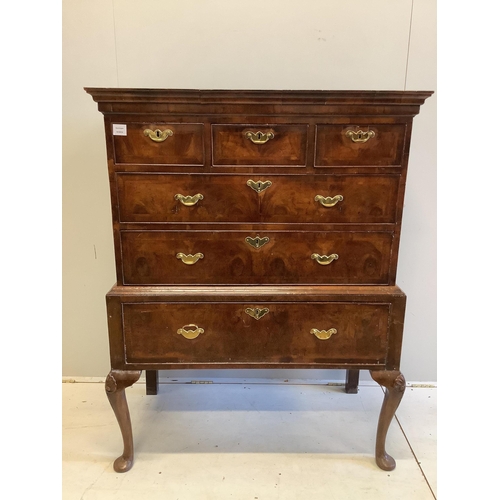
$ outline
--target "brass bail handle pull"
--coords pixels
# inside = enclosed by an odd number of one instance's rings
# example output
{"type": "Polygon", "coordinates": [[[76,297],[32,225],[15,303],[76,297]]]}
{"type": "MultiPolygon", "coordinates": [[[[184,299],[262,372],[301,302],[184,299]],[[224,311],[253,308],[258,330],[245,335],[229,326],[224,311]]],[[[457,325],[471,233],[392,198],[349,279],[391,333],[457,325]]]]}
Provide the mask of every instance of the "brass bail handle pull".
{"type": "Polygon", "coordinates": [[[316,261],[318,264],[323,265],[327,265],[331,264],[334,260],[338,260],[339,256],[338,254],[324,255],[320,255],[316,253],[311,254],[311,259],[316,261]]]}
{"type": "Polygon", "coordinates": [[[182,260],[183,263],[187,265],[194,265],[199,260],[204,258],[204,257],[203,253],[197,253],[193,255],[191,254],[177,253],[175,258],[182,260]]]}
{"type": "Polygon", "coordinates": [[[147,138],[148,136],[152,141],[157,142],[163,142],[169,137],[173,136],[174,132],[170,129],[166,129],[162,131],[159,129],[154,130],[154,131],[150,129],[146,129],[144,130],[144,134],[147,138]]]}
{"type": "Polygon", "coordinates": [[[181,328],[177,330],[177,334],[181,335],[185,338],[191,340],[197,338],[199,335],[204,333],[204,329],[197,326],[198,325],[192,324],[188,324],[190,325],[185,325],[181,328]]]}
{"type": "Polygon", "coordinates": [[[347,131],[346,131],[345,135],[353,141],[351,142],[358,143],[365,143],[369,140],[375,137],[375,132],[372,130],[365,131],[361,130],[349,130],[347,131]]]}
{"type": "Polygon", "coordinates": [[[336,195],[332,197],[328,196],[325,197],[321,195],[316,195],[314,199],[314,200],[318,202],[323,206],[329,208],[334,206],[338,203],[342,201],[344,199],[342,195],[336,195]]]}
{"type": "Polygon", "coordinates": [[[310,334],[312,334],[316,336],[319,340],[328,340],[332,335],[337,334],[337,330],[334,328],[332,328],[328,330],[320,330],[314,328],[310,330],[310,334]]]}
{"type": "Polygon", "coordinates": [[[191,206],[195,205],[199,201],[204,199],[204,196],[199,193],[192,196],[187,195],[177,194],[173,198],[179,201],[184,205],[187,206],[191,206]]]}
{"type": "Polygon", "coordinates": [[[264,144],[275,137],[273,132],[267,132],[267,133],[260,131],[255,132],[249,131],[245,132],[245,137],[255,144],[264,144]]]}

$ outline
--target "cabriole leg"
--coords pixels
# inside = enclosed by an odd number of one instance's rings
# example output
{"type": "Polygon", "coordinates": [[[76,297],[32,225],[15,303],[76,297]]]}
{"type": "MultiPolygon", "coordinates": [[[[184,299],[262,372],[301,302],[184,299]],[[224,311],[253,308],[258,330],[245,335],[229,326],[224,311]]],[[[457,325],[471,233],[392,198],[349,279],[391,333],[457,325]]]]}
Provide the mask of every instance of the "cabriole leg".
{"type": "Polygon", "coordinates": [[[395,459],[386,453],[385,447],[387,432],[390,424],[400,403],[404,393],[406,384],[404,376],[398,371],[370,371],[372,378],[382,386],[386,388],[385,394],[381,410],[377,429],[375,458],[378,466],[383,470],[390,471],[394,469],[396,465],[395,459]]]}
{"type": "Polygon", "coordinates": [[[131,421],[125,393],[125,389],[135,383],[141,375],[141,371],[133,371],[111,370],[107,377],[105,385],[106,394],[117,419],[122,435],[124,446],[123,454],[114,461],[114,470],[117,472],[127,472],[133,466],[134,454],[131,421]]]}

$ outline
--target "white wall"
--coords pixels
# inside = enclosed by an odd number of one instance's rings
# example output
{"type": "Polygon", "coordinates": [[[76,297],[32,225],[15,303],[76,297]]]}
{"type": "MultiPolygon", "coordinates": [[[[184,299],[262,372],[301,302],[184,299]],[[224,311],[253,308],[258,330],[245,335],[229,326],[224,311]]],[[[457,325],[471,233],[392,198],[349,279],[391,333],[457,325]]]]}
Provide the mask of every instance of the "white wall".
{"type": "MultiPolygon", "coordinates": [[[[63,376],[104,376],[110,370],[104,295],[115,282],[110,206],[102,116],[90,96],[83,91],[83,86],[124,87],[262,89],[436,90],[436,0],[359,0],[349,3],[342,0],[271,0],[254,4],[233,0],[140,0],[63,0],[63,376]]],[[[402,233],[398,282],[408,296],[402,367],[408,381],[436,381],[436,95],[428,100],[415,120],[402,233]]],[[[341,379],[344,372],[305,370],[267,371],[246,371],[237,372],[169,372],[176,377],[226,376],[341,379]]]]}

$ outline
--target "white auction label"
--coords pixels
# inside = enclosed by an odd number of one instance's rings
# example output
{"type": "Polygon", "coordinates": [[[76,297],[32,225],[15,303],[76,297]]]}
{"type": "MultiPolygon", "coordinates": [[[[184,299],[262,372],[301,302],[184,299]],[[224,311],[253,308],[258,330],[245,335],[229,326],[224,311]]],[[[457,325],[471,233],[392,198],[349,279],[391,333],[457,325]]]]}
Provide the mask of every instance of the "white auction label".
{"type": "Polygon", "coordinates": [[[127,125],[125,124],[113,124],[113,135],[120,136],[126,136],[127,134],[127,125]]]}

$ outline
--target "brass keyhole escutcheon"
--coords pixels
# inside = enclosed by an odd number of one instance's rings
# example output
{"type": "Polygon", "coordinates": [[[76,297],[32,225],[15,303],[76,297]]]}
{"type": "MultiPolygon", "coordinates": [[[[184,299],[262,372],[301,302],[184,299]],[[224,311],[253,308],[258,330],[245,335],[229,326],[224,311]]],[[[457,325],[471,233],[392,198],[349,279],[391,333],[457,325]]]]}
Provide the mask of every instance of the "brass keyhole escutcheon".
{"type": "Polygon", "coordinates": [[[261,319],[264,316],[268,313],[269,313],[269,309],[267,308],[247,308],[246,310],[245,308],[245,313],[257,320],[261,319]]]}
{"type": "Polygon", "coordinates": [[[248,244],[254,248],[258,249],[266,244],[270,241],[269,237],[265,237],[261,238],[258,235],[254,238],[250,237],[246,237],[245,240],[248,244]]]}
{"type": "Polygon", "coordinates": [[[251,188],[258,193],[265,191],[266,189],[272,185],[272,182],[268,180],[264,181],[258,181],[248,180],[246,184],[251,188]]]}

